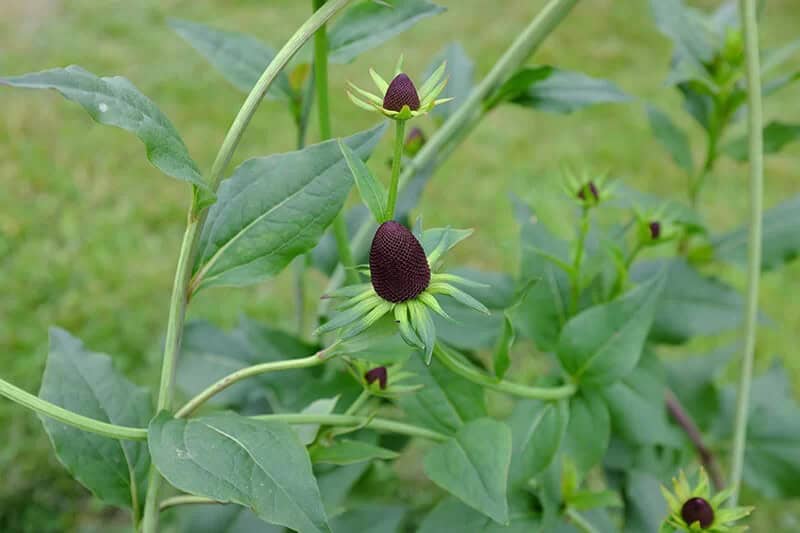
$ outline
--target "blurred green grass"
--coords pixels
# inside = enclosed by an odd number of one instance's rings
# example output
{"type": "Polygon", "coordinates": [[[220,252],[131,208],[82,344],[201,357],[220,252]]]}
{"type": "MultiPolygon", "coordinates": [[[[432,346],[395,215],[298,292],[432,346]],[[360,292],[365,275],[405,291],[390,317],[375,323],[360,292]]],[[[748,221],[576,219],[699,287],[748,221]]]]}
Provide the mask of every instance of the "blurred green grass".
{"type": "MultiPolygon", "coordinates": [[[[82,338],[92,349],[112,354],[120,368],[139,383],[156,385],[160,343],[188,195],[184,184],[164,177],[146,161],[141,144],[127,133],[94,124],[80,108],[56,95],[0,89],[0,360],[3,378],[35,391],[45,362],[48,325],[57,325],[82,338]]],[[[643,101],[596,108],[563,118],[506,107],[491,114],[439,171],[419,208],[427,224],[474,228],[478,231],[454,255],[474,267],[515,271],[517,237],[507,193],[513,191],[557,216],[560,206],[548,204],[548,184],[563,163],[610,173],[645,191],[682,198],[685,180],[650,135],[641,102],[649,99],[672,111],[679,111],[680,101],[664,85],[671,44],[655,31],[646,1],[585,0],[539,51],[531,63],[547,63],[609,79],[643,101]]],[[[75,63],[101,75],[123,74],[155,101],[177,126],[199,165],[206,169],[243,98],[167,27],[165,18],[175,16],[256,35],[278,48],[307,15],[309,2],[286,0],[100,2],[89,0],[5,0],[0,6],[0,74],[16,74],[75,63]]],[[[449,9],[349,65],[331,67],[333,131],[340,136],[370,126],[376,119],[349,104],[343,89],[346,79],[367,83],[367,66],[390,68],[402,51],[409,72],[420,74],[439,49],[458,39],[475,60],[477,75],[484,75],[521,27],[541,8],[543,1],[436,0],[449,9]]],[[[97,515],[90,504],[77,503],[86,492],[65,477],[35,416],[3,400],[0,404],[0,425],[6,438],[0,456],[5,482],[0,489],[0,529],[38,531],[78,528],[74,519],[97,515]]],[[[794,357],[794,332],[800,330],[800,308],[792,299],[800,284],[800,264],[765,276],[761,307],[777,324],[762,327],[757,356],[762,367],[773,355],[782,355],[797,384],[800,380],[800,361],[794,357]]],[[[279,326],[291,327],[289,278],[285,273],[272,282],[244,290],[210,290],[192,302],[191,315],[227,325],[243,313],[279,326]]],[[[722,230],[746,219],[746,168],[724,160],[704,195],[703,208],[711,225],[722,230]]],[[[266,101],[248,131],[233,163],[251,156],[293,149],[294,140],[288,115],[278,103],[266,101]]],[[[767,206],[799,192],[800,148],[796,145],[766,161],[767,206]]],[[[797,38],[800,16],[795,0],[774,0],[768,3],[762,26],[762,40],[767,46],[797,38]]],[[[767,117],[800,122],[797,85],[768,102],[767,117]]],[[[683,115],[678,122],[691,130],[697,159],[704,148],[698,131],[683,115]]],[[[313,276],[310,301],[323,280],[313,276]]],[[[740,284],[740,272],[725,273],[740,284]]]]}

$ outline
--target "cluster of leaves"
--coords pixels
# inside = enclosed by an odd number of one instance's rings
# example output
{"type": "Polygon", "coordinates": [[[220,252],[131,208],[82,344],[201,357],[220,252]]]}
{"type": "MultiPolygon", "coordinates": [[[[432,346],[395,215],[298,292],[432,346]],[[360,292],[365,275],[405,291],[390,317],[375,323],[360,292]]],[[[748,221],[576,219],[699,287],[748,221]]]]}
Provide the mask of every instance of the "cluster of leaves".
{"type": "MultiPolygon", "coordinates": [[[[151,462],[177,491],[231,505],[193,505],[175,512],[184,531],[417,531],[572,531],[573,524],[590,524],[595,530],[656,531],[667,512],[658,485],[695,460],[694,444],[668,416],[664,398],[669,389],[698,424],[711,450],[723,449],[731,438],[734,392],[717,382],[731,349],[665,363],[659,355],[662,347],[736,330],[742,317],[742,298],[732,286],[704,274],[698,261],[713,260],[689,247],[662,259],[639,261],[641,250],[674,244],[687,235],[708,234],[693,208],[653,197],[586,175],[568,187],[562,224],[575,227],[575,239],[561,239],[525,204],[515,205],[520,231],[520,269],[515,275],[460,268],[458,274],[489,287],[472,293],[492,313],[487,319],[442,299],[441,306],[455,321],[436,318],[436,335],[450,358],[499,389],[520,391],[525,380],[540,386],[573,385],[575,393],[556,400],[524,399],[496,406],[485,387],[455,373],[436,357],[430,364],[381,324],[335,347],[336,358],[325,365],[265,375],[238,383],[212,398],[201,416],[178,419],[165,412],[153,414],[149,395],[113,369],[108,355],[92,353],[66,332],[54,329],[40,397],[77,413],[116,425],[148,428],[146,441],[116,441],[42,418],[59,459],[73,475],[103,501],[141,513],[146,474],[151,462]],[[364,420],[342,427],[320,426],[293,415],[342,415],[367,391],[364,420]],[[388,365],[389,392],[402,375],[404,386],[387,395],[364,380],[361,369],[388,365]],[[541,354],[540,376],[528,380],[518,356],[534,350],[541,354]],[[391,461],[412,462],[420,457],[428,489],[417,492],[418,480],[391,461]],[[382,417],[400,418],[411,431],[395,433],[382,417]]],[[[223,181],[207,214],[192,265],[190,290],[257,284],[282,271],[293,259],[309,253],[318,269],[330,275],[338,261],[332,236],[324,235],[353,189],[352,168],[362,168],[385,132],[385,124],[342,139],[303,147],[312,99],[311,67],[302,55],[268,94],[285,101],[297,124],[298,151],[246,160],[223,181]]],[[[723,130],[743,101],[737,69],[741,63],[734,22],[721,10],[709,21],[676,0],[653,1],[657,24],[677,42],[672,80],[685,96],[688,109],[708,133],[715,158],[723,130]]],[[[84,107],[96,121],[136,133],[155,167],[202,190],[208,187],[175,128],[150,100],[122,77],[100,78],[76,66],[2,79],[0,83],[28,88],[52,88],[84,107]]],[[[252,365],[306,357],[324,347],[246,318],[231,332],[200,321],[185,327],[176,384],[190,397],[225,376],[252,365]]],[[[800,413],[778,365],[755,381],[744,476],[751,487],[770,497],[798,497],[800,413]]],[[[548,66],[522,68],[484,99],[481,113],[509,103],[543,112],[568,113],[594,104],[627,101],[629,97],[610,82],[548,66]]],[[[330,60],[343,63],[443,9],[426,0],[408,0],[391,9],[371,1],[355,4],[330,30],[330,60]]],[[[249,91],[275,53],[266,45],[249,36],[176,19],[171,25],[239,89],[249,91]]],[[[791,232],[794,200],[769,212],[765,221],[765,268],[774,268],[795,256],[800,243],[791,232]]],[[[456,99],[433,110],[439,123],[451,116],[473,88],[473,64],[460,44],[451,44],[432,65],[446,59],[450,83],[442,96],[456,99]]],[[[661,111],[649,110],[654,129],[682,167],[693,173],[687,138],[661,111]]],[[[421,168],[402,192],[397,213],[406,220],[435,169],[421,168]]],[[[744,245],[740,230],[710,239],[717,260],[738,260],[744,245]]],[[[347,213],[350,230],[376,223],[361,205],[347,213]]]]}

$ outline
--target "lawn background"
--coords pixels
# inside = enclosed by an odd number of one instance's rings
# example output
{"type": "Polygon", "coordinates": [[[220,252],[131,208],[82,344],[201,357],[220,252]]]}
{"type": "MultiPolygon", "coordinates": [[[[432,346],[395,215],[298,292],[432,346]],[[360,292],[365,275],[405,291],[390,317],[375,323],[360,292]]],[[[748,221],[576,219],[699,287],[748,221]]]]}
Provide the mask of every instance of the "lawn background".
{"type": "MultiPolygon", "coordinates": [[[[185,184],[165,177],[146,161],[142,146],[130,133],[94,124],[82,109],[54,94],[9,89],[0,90],[0,376],[32,391],[37,391],[46,356],[47,328],[55,324],[82,338],[91,349],[112,354],[119,368],[140,384],[156,386],[162,333],[188,196],[185,184]]],[[[511,190],[554,214],[561,206],[548,203],[550,187],[562,163],[611,174],[642,190],[682,199],[686,180],[649,133],[642,101],[654,101],[670,111],[679,112],[679,98],[663,85],[671,52],[669,42],[655,30],[646,0],[584,0],[531,60],[610,79],[640,100],[628,104],[599,107],[563,118],[506,106],[491,114],[436,174],[420,207],[427,226],[475,227],[477,233],[455,251],[453,261],[481,268],[515,271],[517,237],[507,193],[511,190]]],[[[209,168],[224,133],[244,98],[165,25],[170,15],[250,33],[278,48],[308,14],[310,2],[295,0],[186,1],[4,0],[0,4],[0,74],[16,74],[76,63],[100,75],[123,74],[159,105],[175,124],[202,170],[209,168]]],[[[350,105],[343,90],[346,79],[368,86],[368,66],[389,72],[402,51],[408,73],[419,76],[438,50],[455,39],[461,42],[476,63],[476,75],[483,76],[517,33],[545,2],[538,0],[435,0],[449,9],[348,65],[331,67],[331,97],[334,134],[345,135],[375,123],[375,117],[350,105]]],[[[40,424],[32,414],[4,400],[0,401],[0,473],[0,531],[108,530],[100,525],[114,518],[67,476],[54,457],[40,424]]],[[[760,369],[779,354],[798,385],[800,376],[794,332],[800,331],[800,264],[765,276],[761,307],[776,323],[761,328],[757,359],[760,369]]],[[[273,281],[245,290],[208,290],[193,301],[189,315],[231,325],[243,314],[290,329],[290,279],[285,273],[273,281]]],[[[703,196],[703,209],[712,227],[725,229],[745,220],[747,200],[746,167],[723,159],[703,196]]],[[[248,157],[293,149],[294,137],[288,114],[278,103],[266,101],[256,115],[235,158],[234,165],[248,157]]],[[[768,207],[800,191],[800,144],[766,160],[766,202],[768,207]]],[[[800,10],[796,0],[769,0],[762,25],[762,42],[767,46],[800,37],[800,10]]],[[[800,83],[767,102],[766,117],[800,123],[800,83]]],[[[772,531],[799,527],[797,506],[776,505],[772,531]]],[[[704,150],[699,130],[682,114],[679,123],[691,130],[696,161],[704,150]]],[[[717,273],[741,285],[742,273],[732,270],[717,273]]],[[[386,139],[375,161],[384,161],[388,148],[386,139]]],[[[794,72],[800,64],[800,54],[792,59],[794,72]]],[[[718,2],[702,1],[694,4],[710,7],[718,2]]],[[[316,275],[311,287],[321,286],[316,275]]]]}

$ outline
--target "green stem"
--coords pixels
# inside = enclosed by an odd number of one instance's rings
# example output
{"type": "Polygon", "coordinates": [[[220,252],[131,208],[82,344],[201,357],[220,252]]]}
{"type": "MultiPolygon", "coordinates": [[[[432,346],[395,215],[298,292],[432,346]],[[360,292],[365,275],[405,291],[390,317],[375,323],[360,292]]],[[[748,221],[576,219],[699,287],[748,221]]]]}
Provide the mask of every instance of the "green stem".
{"type": "Polygon", "coordinates": [[[569,506],[566,511],[566,514],[572,523],[574,525],[584,533],[599,533],[597,529],[588,522],[579,512],[569,506]]]}
{"type": "Polygon", "coordinates": [[[740,489],[744,458],[754,355],[756,342],[758,315],[758,302],[761,261],[763,195],[763,167],[762,108],[756,0],[740,0],[740,17],[743,22],[746,52],[746,71],[748,94],[748,120],[750,183],[750,220],[748,250],[747,294],[745,322],[745,337],[740,380],[737,396],[737,408],[735,421],[733,454],[731,466],[730,482],[733,492],[729,501],[731,506],[736,506],[740,489]]]}
{"type": "Polygon", "coordinates": [[[583,208],[581,214],[581,220],[574,254],[573,267],[570,272],[571,282],[570,314],[574,314],[577,310],[582,288],[581,265],[582,263],[586,237],[589,229],[589,217],[590,209],[583,208]]]}
{"type": "Polygon", "coordinates": [[[190,416],[203,404],[211,398],[238,382],[247,378],[271,372],[294,369],[305,368],[319,365],[327,361],[325,351],[321,351],[309,357],[269,362],[243,368],[220,379],[198,394],[177,411],[175,418],[184,418],[190,416]]]}
{"type": "Polygon", "coordinates": [[[68,425],[96,434],[114,439],[135,440],[147,440],[147,429],[120,426],[104,422],[81,415],[46,401],[0,378],[0,395],[36,412],[68,425]]]}
{"type": "Polygon", "coordinates": [[[498,380],[461,361],[446,348],[437,343],[434,349],[434,355],[451,371],[465,378],[486,388],[520,397],[548,400],[557,400],[567,398],[575,394],[577,388],[571,384],[564,385],[557,387],[532,387],[503,380],[498,380]]]}
{"type": "Polygon", "coordinates": [[[368,401],[371,396],[370,392],[365,389],[361,393],[351,405],[347,409],[344,414],[347,415],[353,415],[357,414],[358,410],[368,401]]]}
{"type": "Polygon", "coordinates": [[[391,420],[372,417],[338,414],[321,414],[287,413],[285,414],[274,414],[260,415],[252,418],[263,420],[281,421],[291,424],[299,425],[306,424],[317,424],[329,426],[357,426],[366,427],[377,430],[403,434],[441,442],[449,439],[446,435],[417,426],[391,420]]]}
{"type": "Polygon", "coordinates": [[[388,193],[388,198],[384,220],[385,221],[393,220],[398,192],[399,180],[404,144],[404,140],[405,120],[396,120],[396,128],[390,185],[388,193]]]}
{"type": "MultiPolygon", "coordinates": [[[[321,27],[336,13],[345,7],[351,0],[332,0],[307,19],[274,57],[248,95],[228,131],[218,152],[209,175],[209,189],[216,191],[235,150],[256,110],[272,83],[290,60],[311,37],[317,29],[321,27]]],[[[198,196],[196,190],[180,252],[171,298],[158,401],[159,410],[170,408],[176,361],[180,346],[186,307],[189,298],[199,286],[203,277],[203,271],[199,272],[190,282],[189,277],[193,264],[192,260],[207,213],[197,201],[198,196]]],[[[161,477],[155,466],[151,465],[149,475],[142,527],[143,533],[158,533],[158,493],[161,482],[161,477]]]]}
{"type": "Polygon", "coordinates": [[[299,338],[304,338],[306,326],[305,323],[306,308],[305,303],[305,285],[306,255],[296,257],[293,263],[293,283],[295,307],[295,314],[297,333],[299,338]]]}
{"type": "Polygon", "coordinates": [[[183,505],[202,504],[219,504],[223,503],[206,497],[187,495],[179,495],[162,500],[159,506],[159,511],[163,511],[172,507],[183,505]]]}

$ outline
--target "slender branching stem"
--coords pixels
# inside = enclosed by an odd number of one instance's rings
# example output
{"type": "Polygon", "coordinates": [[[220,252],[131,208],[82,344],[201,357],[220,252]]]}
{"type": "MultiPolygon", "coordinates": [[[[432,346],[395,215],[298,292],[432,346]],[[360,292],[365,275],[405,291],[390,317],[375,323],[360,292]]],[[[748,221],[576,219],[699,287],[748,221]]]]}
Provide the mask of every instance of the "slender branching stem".
{"type": "Polygon", "coordinates": [[[533,387],[493,378],[461,360],[447,348],[438,342],[434,349],[434,354],[441,363],[450,370],[466,379],[489,389],[520,397],[547,400],[556,400],[568,398],[576,393],[576,386],[568,384],[557,387],[533,387]]]}
{"type": "Polygon", "coordinates": [[[393,157],[392,162],[391,176],[386,210],[383,221],[393,220],[398,192],[400,172],[404,145],[404,138],[405,120],[396,120],[396,128],[393,157]]]}
{"type": "Polygon", "coordinates": [[[599,533],[599,531],[582,516],[578,511],[571,507],[568,507],[565,512],[570,521],[576,528],[580,530],[584,533],[599,533]]]}
{"type": "Polygon", "coordinates": [[[81,415],[44,400],[0,378],[0,395],[13,401],[38,413],[63,423],[92,433],[111,438],[129,440],[147,440],[147,429],[121,426],[104,422],[81,415]]]}
{"type": "Polygon", "coordinates": [[[570,271],[571,285],[570,314],[574,314],[578,308],[582,285],[581,268],[582,264],[586,238],[590,227],[590,209],[583,207],[581,213],[580,223],[574,251],[572,268],[570,271]]]}
{"type": "MultiPolygon", "coordinates": [[[[186,307],[189,299],[204,278],[202,270],[190,281],[195,250],[207,212],[198,201],[199,194],[195,191],[180,251],[173,287],[168,318],[166,340],[162,364],[161,382],[157,404],[159,410],[171,408],[174,373],[181,340],[186,307]]],[[[256,110],[272,83],[290,60],[321,26],[348,4],[351,0],[331,0],[303,23],[272,60],[248,95],[228,131],[218,152],[209,175],[209,189],[216,191],[235,150],[256,110]]],[[[143,533],[158,533],[158,493],[161,482],[161,477],[155,466],[151,465],[149,475],[142,527],[143,533]]]]}
{"type": "Polygon", "coordinates": [[[347,409],[344,414],[347,415],[354,415],[358,413],[358,412],[369,399],[371,395],[369,391],[365,389],[360,394],[356,399],[347,409]]]}
{"type": "Polygon", "coordinates": [[[685,410],[682,404],[672,391],[667,390],[665,396],[666,407],[671,417],[683,430],[693,445],[702,463],[709,475],[716,490],[722,490],[725,486],[720,468],[712,451],[705,444],[703,440],[702,434],[689,413],[685,410]]]}
{"type": "Polygon", "coordinates": [[[730,486],[734,489],[728,504],[736,507],[740,489],[743,467],[749,409],[749,400],[752,377],[758,318],[758,302],[761,261],[763,196],[763,166],[762,105],[756,0],[740,0],[740,17],[744,26],[748,107],[748,125],[750,180],[750,223],[749,228],[747,286],[744,349],[743,347],[740,381],[737,394],[737,403],[734,433],[734,447],[731,461],[730,486]]]}
{"type": "Polygon", "coordinates": [[[438,432],[414,425],[397,421],[367,416],[362,416],[339,414],[282,413],[278,414],[259,415],[252,418],[260,420],[282,421],[293,425],[316,424],[330,426],[364,427],[387,432],[398,433],[440,442],[446,440],[447,436],[438,432]]]}
{"type": "Polygon", "coordinates": [[[162,500],[159,507],[160,512],[173,507],[183,505],[210,504],[221,504],[221,502],[208,498],[199,496],[187,495],[179,495],[162,500]]]}

